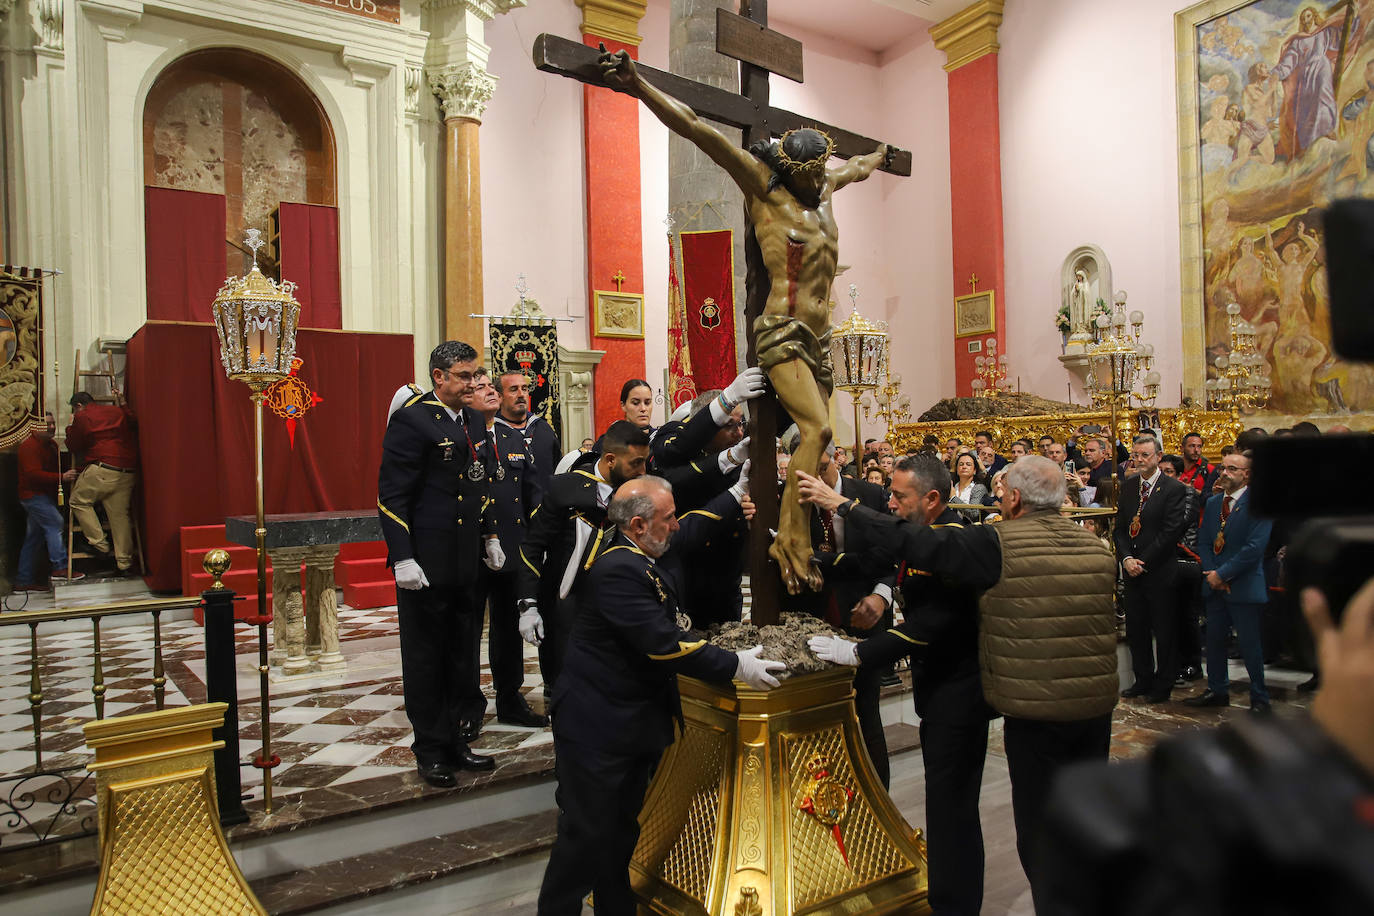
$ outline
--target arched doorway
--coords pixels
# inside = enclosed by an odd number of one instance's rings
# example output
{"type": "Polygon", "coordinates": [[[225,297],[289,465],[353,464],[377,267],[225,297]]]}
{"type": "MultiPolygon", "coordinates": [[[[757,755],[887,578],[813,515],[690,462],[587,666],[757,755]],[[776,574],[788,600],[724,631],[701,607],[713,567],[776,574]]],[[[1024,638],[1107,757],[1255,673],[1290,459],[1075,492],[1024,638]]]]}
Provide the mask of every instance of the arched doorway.
{"type": "Polygon", "coordinates": [[[159,74],[146,99],[143,120],[149,318],[208,319],[208,306],[226,273],[241,273],[250,259],[242,243],[246,228],[258,228],[270,243],[258,259],[266,274],[287,276],[301,285],[304,325],[339,328],[339,304],[335,141],[332,127],[318,99],[295,73],[264,55],[236,48],[212,48],[192,52],[175,61],[159,74]]]}

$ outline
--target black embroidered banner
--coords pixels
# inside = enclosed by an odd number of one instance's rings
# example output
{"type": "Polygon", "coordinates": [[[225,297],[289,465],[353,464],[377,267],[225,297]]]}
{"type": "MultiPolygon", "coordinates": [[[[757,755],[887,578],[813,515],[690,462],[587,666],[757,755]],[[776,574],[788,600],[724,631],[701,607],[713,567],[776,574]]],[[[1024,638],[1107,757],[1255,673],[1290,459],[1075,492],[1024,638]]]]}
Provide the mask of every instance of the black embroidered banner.
{"type": "Polygon", "coordinates": [[[0,448],[6,448],[24,440],[32,429],[43,422],[43,364],[41,323],[42,311],[42,287],[41,270],[4,266],[0,268],[0,448]]]}
{"type": "Polygon", "coordinates": [[[501,371],[524,371],[529,380],[530,394],[530,411],[543,417],[558,435],[562,438],[556,324],[548,319],[516,319],[508,321],[491,321],[488,328],[490,344],[490,371],[498,378],[501,371]]]}

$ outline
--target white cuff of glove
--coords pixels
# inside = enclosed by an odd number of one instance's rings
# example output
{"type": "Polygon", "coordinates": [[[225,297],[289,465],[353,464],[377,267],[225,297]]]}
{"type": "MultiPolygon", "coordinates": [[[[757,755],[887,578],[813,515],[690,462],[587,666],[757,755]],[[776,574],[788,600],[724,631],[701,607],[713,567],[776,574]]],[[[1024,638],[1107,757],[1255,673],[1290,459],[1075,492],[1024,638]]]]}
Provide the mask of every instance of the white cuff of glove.
{"type": "Polygon", "coordinates": [[[872,594],[876,595],[884,601],[886,607],[890,608],[892,604],[893,596],[891,587],[884,583],[878,583],[872,590],[872,594]]]}

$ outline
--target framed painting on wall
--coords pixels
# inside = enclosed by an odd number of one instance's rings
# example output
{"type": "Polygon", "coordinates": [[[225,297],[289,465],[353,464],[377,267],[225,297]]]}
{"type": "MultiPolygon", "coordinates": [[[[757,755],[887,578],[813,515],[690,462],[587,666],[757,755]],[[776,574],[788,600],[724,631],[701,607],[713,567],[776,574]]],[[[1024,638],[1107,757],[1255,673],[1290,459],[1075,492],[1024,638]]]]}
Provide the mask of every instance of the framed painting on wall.
{"type": "Polygon", "coordinates": [[[643,294],[638,294],[597,290],[595,294],[594,325],[594,335],[602,337],[636,339],[644,339],[643,310],[643,294]]]}
{"type": "Polygon", "coordinates": [[[990,290],[955,297],[955,322],[956,338],[995,332],[995,292],[990,290]]]}
{"type": "Polygon", "coordinates": [[[1331,349],[1330,302],[1325,271],[1321,206],[1337,198],[1374,195],[1374,0],[1315,4],[1309,0],[1207,0],[1175,14],[1176,66],[1179,139],[1184,378],[1189,392],[1201,403],[1218,357],[1229,352],[1233,319],[1253,326],[1261,363],[1254,371],[1272,378],[1273,397],[1254,425],[1287,425],[1290,418],[1337,416],[1374,409],[1374,368],[1337,359],[1331,349]],[[1227,309],[1233,303],[1239,307],[1234,319],[1227,309]]]}

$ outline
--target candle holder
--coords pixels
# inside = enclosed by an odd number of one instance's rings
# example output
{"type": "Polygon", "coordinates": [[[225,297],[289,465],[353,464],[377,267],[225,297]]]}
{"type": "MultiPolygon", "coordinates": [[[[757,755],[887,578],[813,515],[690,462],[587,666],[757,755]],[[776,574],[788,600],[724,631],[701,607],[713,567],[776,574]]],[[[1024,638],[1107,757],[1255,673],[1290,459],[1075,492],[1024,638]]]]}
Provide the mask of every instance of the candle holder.
{"type": "Polygon", "coordinates": [[[1010,382],[1007,369],[1007,357],[1005,353],[998,354],[998,343],[995,337],[987,337],[984,346],[985,353],[974,358],[974,362],[977,376],[970,382],[975,397],[987,397],[994,398],[1010,392],[1010,382]]]}

